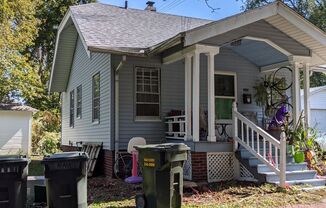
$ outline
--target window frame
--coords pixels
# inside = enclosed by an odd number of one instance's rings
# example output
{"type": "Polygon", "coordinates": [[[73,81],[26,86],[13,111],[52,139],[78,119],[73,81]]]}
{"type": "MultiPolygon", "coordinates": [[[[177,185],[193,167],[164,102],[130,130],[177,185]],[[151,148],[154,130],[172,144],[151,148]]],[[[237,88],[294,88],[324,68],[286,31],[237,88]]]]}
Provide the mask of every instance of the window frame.
{"type": "MultiPolygon", "coordinates": [[[[214,78],[216,74],[217,75],[233,76],[234,78],[234,96],[216,96],[214,91],[214,105],[215,107],[216,98],[229,99],[234,99],[235,102],[237,102],[237,74],[236,72],[228,71],[215,71],[214,74],[214,78]]],[[[217,118],[215,119],[216,123],[232,123],[232,119],[217,119],[217,118]]],[[[214,80],[214,89],[215,87],[215,78],[214,80]]]]}
{"type": "Polygon", "coordinates": [[[70,128],[74,128],[74,124],[75,120],[74,118],[75,114],[75,94],[74,89],[72,89],[69,94],[69,101],[70,99],[69,108],[69,126],[70,128]]]}
{"type": "Polygon", "coordinates": [[[163,121],[161,119],[161,69],[160,67],[150,66],[134,66],[134,121],[139,122],[159,122],[163,121]],[[157,70],[158,74],[158,86],[157,84],[158,89],[158,93],[142,92],[138,92],[137,89],[137,70],[139,69],[144,69],[157,70]],[[158,116],[137,116],[137,104],[151,104],[158,105],[158,116]],[[151,102],[137,102],[137,94],[154,94],[158,95],[158,101],[157,103],[151,102]]]}
{"type": "Polygon", "coordinates": [[[100,97],[101,93],[101,79],[100,72],[98,72],[92,76],[92,123],[95,124],[99,124],[100,122],[100,107],[101,105],[100,106],[101,95],[100,97]],[[99,93],[98,97],[95,97],[95,77],[98,76],[99,76],[99,82],[98,87],[99,89],[98,88],[99,93]],[[95,112],[95,108],[94,103],[95,99],[98,99],[98,118],[94,118],[95,112]]]}
{"type": "Polygon", "coordinates": [[[76,117],[77,119],[81,119],[82,117],[82,85],[79,85],[76,89],[76,117]],[[78,94],[78,93],[80,89],[80,94],[78,94]],[[80,99],[79,97],[78,95],[80,95],[80,99]],[[79,108],[80,110],[80,111],[78,110],[79,108]],[[80,103],[80,107],[79,105],[80,103]]]}

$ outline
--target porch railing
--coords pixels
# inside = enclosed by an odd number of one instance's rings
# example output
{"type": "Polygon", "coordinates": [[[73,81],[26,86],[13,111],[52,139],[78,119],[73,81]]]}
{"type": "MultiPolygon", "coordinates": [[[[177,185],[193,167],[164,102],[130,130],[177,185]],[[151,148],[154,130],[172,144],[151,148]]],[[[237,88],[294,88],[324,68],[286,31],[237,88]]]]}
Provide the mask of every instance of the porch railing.
{"type": "Polygon", "coordinates": [[[166,133],[166,138],[175,139],[179,139],[184,140],[186,135],[186,126],[185,115],[182,115],[178,116],[171,116],[164,118],[166,119],[165,123],[167,124],[167,127],[168,131],[166,133]]]}
{"type": "Polygon", "coordinates": [[[233,125],[234,129],[233,131],[235,142],[235,152],[237,149],[239,143],[257,158],[265,164],[279,176],[280,180],[280,184],[283,188],[285,186],[286,174],[286,136],[283,131],[280,136],[280,141],[276,139],[244,116],[237,111],[236,102],[233,105],[233,125]]]}

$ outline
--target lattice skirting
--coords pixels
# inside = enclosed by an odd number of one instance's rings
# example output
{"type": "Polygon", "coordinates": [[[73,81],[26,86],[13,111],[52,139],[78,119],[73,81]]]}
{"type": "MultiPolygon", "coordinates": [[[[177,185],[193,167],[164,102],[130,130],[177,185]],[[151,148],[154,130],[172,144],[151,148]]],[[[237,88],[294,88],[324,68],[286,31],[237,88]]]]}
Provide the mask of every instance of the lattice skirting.
{"type": "Polygon", "coordinates": [[[207,153],[207,176],[208,182],[214,182],[232,180],[235,178],[235,156],[233,152],[213,152],[211,153],[207,153]]]}
{"type": "Polygon", "coordinates": [[[240,162],[239,166],[240,172],[240,176],[239,180],[244,181],[253,181],[253,182],[257,181],[249,170],[247,170],[245,166],[243,166],[240,162]]]}
{"type": "Polygon", "coordinates": [[[184,179],[188,180],[192,180],[192,167],[191,156],[191,152],[189,151],[187,156],[187,160],[185,161],[183,169],[183,173],[184,179]]]}

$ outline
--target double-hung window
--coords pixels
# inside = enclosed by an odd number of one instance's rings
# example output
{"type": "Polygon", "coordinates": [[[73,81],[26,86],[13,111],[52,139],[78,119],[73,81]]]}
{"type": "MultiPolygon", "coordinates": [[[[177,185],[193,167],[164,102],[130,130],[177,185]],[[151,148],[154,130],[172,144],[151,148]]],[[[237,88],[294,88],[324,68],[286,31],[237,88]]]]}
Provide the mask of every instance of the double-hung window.
{"type": "Polygon", "coordinates": [[[220,72],[216,73],[215,74],[215,107],[216,119],[219,120],[231,120],[232,118],[232,104],[236,99],[236,74],[231,72],[226,73],[220,72]]]}
{"type": "Polygon", "coordinates": [[[77,118],[81,118],[82,114],[82,85],[80,85],[77,87],[76,104],[76,116],[77,118]]]}
{"type": "Polygon", "coordinates": [[[92,122],[99,123],[100,119],[100,73],[98,73],[94,75],[92,79],[92,122]]]}
{"type": "Polygon", "coordinates": [[[73,90],[71,91],[70,92],[70,113],[69,126],[73,128],[74,126],[74,103],[75,99],[74,90],[73,90]]]}
{"type": "Polygon", "coordinates": [[[159,120],[160,118],[160,68],[142,67],[136,67],[135,70],[135,112],[136,120],[159,120]]]}

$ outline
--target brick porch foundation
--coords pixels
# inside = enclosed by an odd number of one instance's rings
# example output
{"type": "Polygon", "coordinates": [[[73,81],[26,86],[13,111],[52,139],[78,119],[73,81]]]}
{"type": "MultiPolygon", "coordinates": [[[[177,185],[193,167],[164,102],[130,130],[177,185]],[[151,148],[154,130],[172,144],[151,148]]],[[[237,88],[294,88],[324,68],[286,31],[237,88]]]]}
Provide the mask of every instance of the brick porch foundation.
{"type": "Polygon", "coordinates": [[[192,181],[207,181],[207,153],[205,152],[191,152],[192,168],[192,181]]]}

